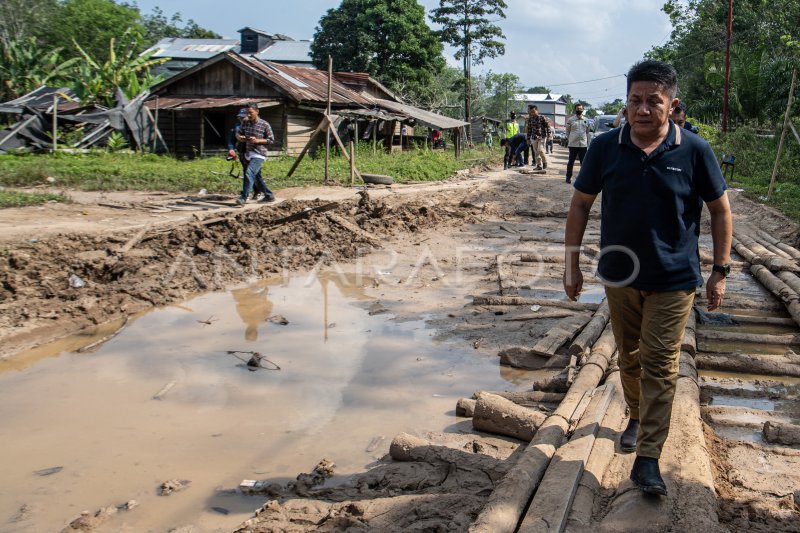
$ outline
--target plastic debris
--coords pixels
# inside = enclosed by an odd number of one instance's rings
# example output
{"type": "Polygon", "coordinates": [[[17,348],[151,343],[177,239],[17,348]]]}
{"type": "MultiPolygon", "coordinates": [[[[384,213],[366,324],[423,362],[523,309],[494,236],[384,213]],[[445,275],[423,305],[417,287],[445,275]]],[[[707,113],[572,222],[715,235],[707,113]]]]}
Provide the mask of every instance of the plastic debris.
{"type": "Polygon", "coordinates": [[[86,283],[83,279],[78,276],[74,274],[71,274],[69,278],[69,283],[70,287],[75,288],[80,288],[85,287],[86,283]]]}

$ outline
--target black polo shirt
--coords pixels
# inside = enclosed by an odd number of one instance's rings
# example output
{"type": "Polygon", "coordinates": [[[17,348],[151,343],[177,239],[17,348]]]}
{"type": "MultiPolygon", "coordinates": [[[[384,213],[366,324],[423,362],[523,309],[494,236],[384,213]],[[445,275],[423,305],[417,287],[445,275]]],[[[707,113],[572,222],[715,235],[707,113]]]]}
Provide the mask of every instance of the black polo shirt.
{"type": "Polygon", "coordinates": [[[594,195],[602,192],[601,215],[601,255],[597,272],[605,283],[651,291],[669,291],[693,288],[702,285],[699,262],[698,243],[700,218],[704,201],[711,202],[721,197],[727,187],[713,152],[707,141],[685,129],[677,128],[670,119],[669,133],[663,143],[648,155],[632,143],[629,123],[603,134],[592,140],[573,187],[584,193],[594,195]]]}

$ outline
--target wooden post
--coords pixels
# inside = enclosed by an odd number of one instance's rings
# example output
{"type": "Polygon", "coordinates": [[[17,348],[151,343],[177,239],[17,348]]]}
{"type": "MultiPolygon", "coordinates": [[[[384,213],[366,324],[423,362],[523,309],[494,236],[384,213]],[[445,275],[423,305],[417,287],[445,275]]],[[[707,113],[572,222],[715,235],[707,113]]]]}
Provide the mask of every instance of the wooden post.
{"type": "Polygon", "coordinates": [[[351,139],[349,143],[350,163],[350,182],[351,186],[354,185],[355,177],[355,153],[353,140],[351,139]]]}
{"type": "Polygon", "coordinates": [[[201,108],[200,113],[200,136],[199,149],[199,153],[201,157],[204,155],[205,133],[205,129],[204,112],[201,108]]]}
{"type": "Polygon", "coordinates": [[[55,153],[57,149],[57,124],[58,102],[58,97],[57,93],[53,93],[53,110],[52,133],[52,140],[53,152],[55,153]]]}
{"type": "Polygon", "coordinates": [[[372,131],[373,138],[372,139],[373,155],[376,154],[377,148],[377,130],[379,122],[377,118],[374,121],[374,125],[372,131]]]}
{"type": "Polygon", "coordinates": [[[793,71],[788,100],[778,149],[776,158],[768,190],[767,200],[771,200],[774,187],[774,183],[776,180],[780,159],[783,149],[786,135],[790,122],[791,117],[790,116],[797,73],[796,68],[793,71]]]}
{"type": "Polygon", "coordinates": [[[152,145],[151,150],[154,154],[156,152],[157,144],[157,140],[160,135],[158,127],[159,100],[159,96],[156,96],[155,101],[155,109],[154,116],[149,117],[154,121],[154,134],[152,140],[152,145]]]}
{"type": "MultiPolygon", "coordinates": [[[[326,130],[325,156],[324,177],[326,184],[329,180],[330,134],[330,123],[329,121],[326,130]]],[[[329,117],[331,112],[332,77],[332,58],[329,54],[328,59],[328,76],[327,99],[326,117],[329,117]]]]}
{"type": "Polygon", "coordinates": [[[455,156],[454,156],[457,160],[460,156],[460,129],[456,127],[453,131],[454,139],[454,146],[455,156]]]}

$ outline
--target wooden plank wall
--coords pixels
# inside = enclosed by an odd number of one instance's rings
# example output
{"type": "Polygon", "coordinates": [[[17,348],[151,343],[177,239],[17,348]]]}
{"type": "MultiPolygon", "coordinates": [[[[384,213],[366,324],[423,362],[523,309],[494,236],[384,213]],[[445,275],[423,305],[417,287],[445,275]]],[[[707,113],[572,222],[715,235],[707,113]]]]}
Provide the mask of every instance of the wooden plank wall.
{"type": "Polygon", "coordinates": [[[170,95],[227,96],[235,95],[241,97],[282,97],[276,90],[226,61],[220,61],[166,87],[163,96],[170,95]]]}
{"type": "Polygon", "coordinates": [[[308,111],[296,109],[290,109],[287,115],[287,144],[286,149],[288,155],[296,155],[300,153],[306,145],[311,135],[323,116],[321,114],[308,111]]]}
{"type": "Polygon", "coordinates": [[[170,152],[177,157],[194,157],[200,148],[200,110],[175,111],[163,109],[159,111],[158,126],[169,147],[170,152]]]}

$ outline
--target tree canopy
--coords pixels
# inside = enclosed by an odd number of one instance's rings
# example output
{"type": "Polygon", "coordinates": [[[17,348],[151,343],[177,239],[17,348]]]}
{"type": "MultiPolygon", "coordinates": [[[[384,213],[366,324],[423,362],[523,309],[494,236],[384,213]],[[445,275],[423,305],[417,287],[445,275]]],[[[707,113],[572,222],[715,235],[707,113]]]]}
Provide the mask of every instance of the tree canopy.
{"type": "MultiPolygon", "coordinates": [[[[798,66],[800,55],[800,31],[797,24],[800,19],[800,4],[795,0],[734,0],[731,57],[730,97],[729,101],[731,118],[736,123],[760,123],[778,121],[786,104],[792,68],[798,66]]],[[[716,122],[720,119],[723,99],[725,48],[728,10],[727,3],[710,0],[667,0],[662,9],[670,18],[673,28],[669,41],[663,45],[652,49],[647,56],[673,63],[679,74],[679,97],[687,103],[689,114],[708,122],[716,122]]]]}
{"type": "Polygon", "coordinates": [[[481,64],[485,58],[492,58],[505,54],[504,36],[500,27],[493,22],[493,17],[504,18],[507,5],[504,0],[440,0],[439,7],[431,10],[431,19],[442,27],[438,32],[440,39],[456,48],[455,59],[463,61],[464,85],[464,119],[469,123],[471,114],[471,65],[481,64]]]}
{"type": "Polygon", "coordinates": [[[411,93],[422,93],[444,66],[443,47],[426,22],[424,8],[415,0],[343,0],[338,8],[328,10],[319,21],[311,48],[312,60],[318,68],[327,69],[327,57],[331,55],[335,70],[366,72],[394,89],[399,88],[411,93]]]}

